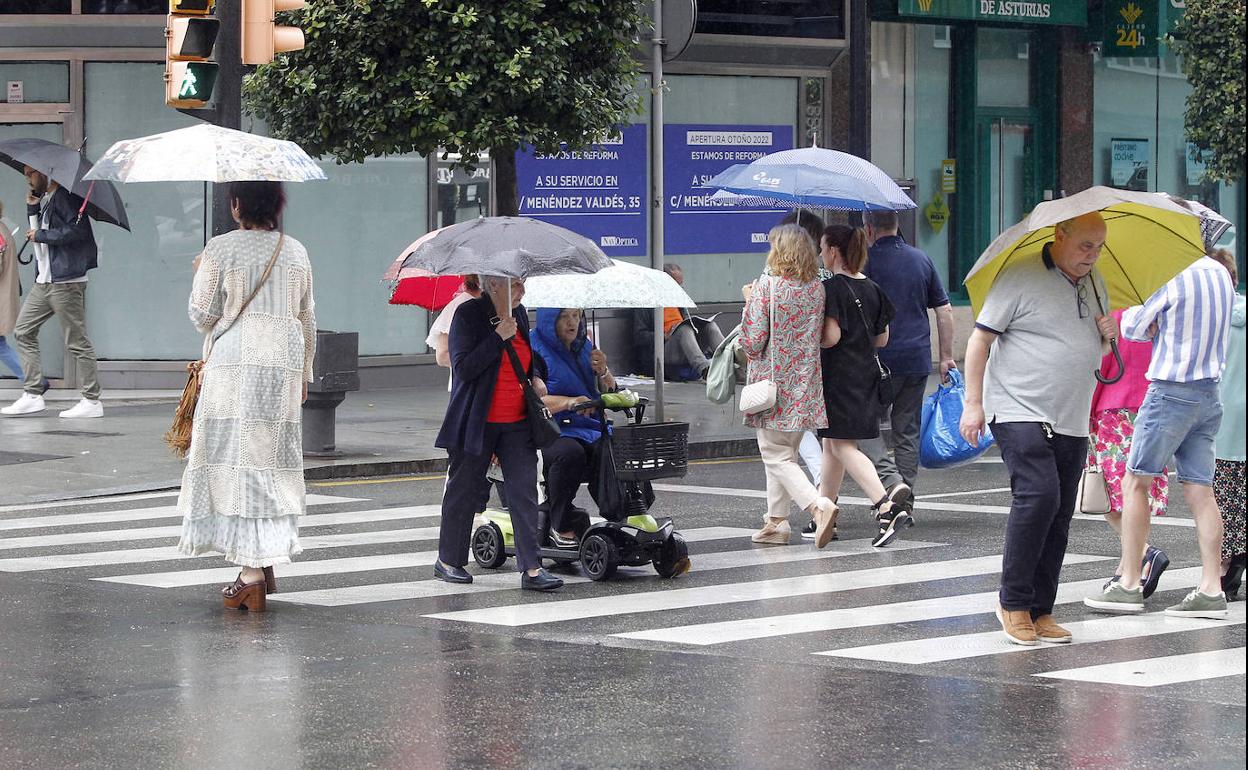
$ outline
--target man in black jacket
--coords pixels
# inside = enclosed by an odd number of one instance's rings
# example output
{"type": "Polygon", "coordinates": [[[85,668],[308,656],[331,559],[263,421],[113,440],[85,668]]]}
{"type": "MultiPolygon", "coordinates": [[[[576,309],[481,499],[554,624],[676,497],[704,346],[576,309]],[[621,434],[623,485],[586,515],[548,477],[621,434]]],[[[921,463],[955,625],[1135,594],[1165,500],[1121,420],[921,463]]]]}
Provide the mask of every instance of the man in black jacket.
{"type": "Polygon", "coordinates": [[[64,330],[65,348],[75,357],[83,398],[73,407],[59,414],[66,418],[102,417],[95,351],[86,334],[85,309],[86,273],[97,266],[97,249],[89,220],[85,214],[83,200],[28,165],[24,170],[29,187],[26,210],[38,225],[27,231],[27,240],[32,241],[38,268],[36,279],[25,299],[14,332],[23,368],[24,393],[15,403],[0,410],[4,415],[28,415],[45,410],[43,395],[49,385],[42,373],[38,337],[42,325],[55,314],[64,330]]]}

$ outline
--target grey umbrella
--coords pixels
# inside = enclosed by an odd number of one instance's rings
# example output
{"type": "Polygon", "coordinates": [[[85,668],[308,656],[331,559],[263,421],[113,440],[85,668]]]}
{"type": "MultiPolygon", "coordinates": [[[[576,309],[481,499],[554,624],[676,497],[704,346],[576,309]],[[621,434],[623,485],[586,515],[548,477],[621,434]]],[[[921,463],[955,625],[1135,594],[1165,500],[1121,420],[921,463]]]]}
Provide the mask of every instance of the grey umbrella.
{"type": "Polygon", "coordinates": [[[423,237],[409,246],[402,255],[401,268],[420,268],[439,275],[483,274],[516,278],[574,273],[594,273],[612,264],[600,248],[587,238],[555,225],[524,217],[481,217],[477,219],[442,228],[423,237]]]}
{"type": "Polygon", "coordinates": [[[115,187],[109,182],[101,180],[84,180],[83,176],[93,165],[81,152],[50,141],[32,138],[20,138],[0,142],[0,161],[20,172],[27,166],[39,171],[74,195],[86,201],[85,214],[95,220],[115,225],[129,230],[128,218],[122,201],[115,187]]]}

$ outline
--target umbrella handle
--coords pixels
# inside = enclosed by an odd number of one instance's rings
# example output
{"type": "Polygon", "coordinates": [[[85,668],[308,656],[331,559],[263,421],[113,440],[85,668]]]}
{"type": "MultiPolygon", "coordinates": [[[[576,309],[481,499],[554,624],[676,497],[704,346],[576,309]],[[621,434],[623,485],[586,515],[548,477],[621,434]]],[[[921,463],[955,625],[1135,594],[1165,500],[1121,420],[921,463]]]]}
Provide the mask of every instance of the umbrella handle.
{"type": "Polygon", "coordinates": [[[17,260],[20,265],[29,265],[34,260],[34,256],[25,260],[22,259],[22,255],[30,243],[30,240],[25,240],[22,245],[17,255],[17,260]]]}
{"type": "Polygon", "coordinates": [[[1095,372],[1096,379],[1103,384],[1113,384],[1119,381],[1125,373],[1124,369],[1123,360],[1118,347],[1117,340],[1113,338],[1110,342],[1111,352],[1117,365],[1117,373],[1112,376],[1102,375],[1100,370],[1095,372]]]}

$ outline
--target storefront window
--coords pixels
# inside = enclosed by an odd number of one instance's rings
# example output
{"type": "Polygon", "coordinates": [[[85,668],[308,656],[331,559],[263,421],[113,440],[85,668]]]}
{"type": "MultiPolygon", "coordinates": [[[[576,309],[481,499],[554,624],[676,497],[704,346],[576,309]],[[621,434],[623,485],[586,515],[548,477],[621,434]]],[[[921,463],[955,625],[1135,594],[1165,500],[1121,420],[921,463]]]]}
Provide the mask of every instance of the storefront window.
{"type": "Polygon", "coordinates": [[[167,13],[168,8],[167,0],[82,0],[82,14],[116,14],[120,15],[133,14],[167,13]]]}
{"type": "MultiPolygon", "coordinates": [[[[108,224],[94,224],[94,234],[99,247],[99,269],[91,272],[88,308],[91,337],[102,357],[125,359],[187,359],[199,354],[202,338],[186,319],[186,300],[191,286],[191,262],[204,245],[207,185],[198,182],[118,184],[130,223],[130,232],[108,224]]],[[[95,160],[117,140],[159,133],[199,123],[195,120],[165,106],[160,86],[164,66],[158,63],[89,62],[85,63],[84,126],[87,155],[95,160]]]]}
{"type": "Polygon", "coordinates": [[[907,25],[877,22],[872,24],[872,122],[871,161],[897,180],[911,179],[918,209],[901,213],[903,233],[931,257],[942,280],[949,283],[949,236],[947,208],[951,203],[951,194],[941,193],[942,161],[950,156],[948,127],[950,62],[949,27],[933,25],[907,25]],[[930,205],[935,215],[929,218],[927,210],[930,205]]]}
{"type": "Polygon", "coordinates": [[[0,84],[5,86],[6,90],[0,93],[0,102],[51,103],[69,103],[69,67],[67,62],[28,62],[0,62],[0,84]]]}
{"type": "Polygon", "coordinates": [[[338,164],[328,158],[319,161],[328,180],[286,185],[288,205],[284,221],[286,231],[306,245],[313,268],[317,297],[317,316],[319,328],[360,332],[359,345],[361,355],[425,353],[428,313],[418,307],[389,305],[390,287],[379,279],[387,267],[410,243],[428,231],[427,159],[413,154],[368,159],[362,163],[338,164]]]}
{"type": "MultiPolygon", "coordinates": [[[[665,146],[665,194],[678,194],[682,201],[692,189],[687,176],[715,173],[732,164],[735,160],[706,163],[694,160],[688,143],[691,132],[722,133],[724,129],[738,129],[756,136],[766,135],[773,144],[767,147],[738,145],[735,151],[776,151],[793,146],[810,146],[810,138],[796,135],[800,80],[796,78],[764,77],[679,75],[668,77],[669,91],[665,104],[666,141],[665,146]]],[[[756,223],[764,242],[756,252],[733,252],[714,250],[709,244],[720,232],[707,222],[719,221],[712,212],[684,206],[672,209],[670,202],[666,216],[665,261],[682,265],[686,289],[696,302],[740,302],[740,286],[760,275],[765,259],[765,232],[784,216],[784,212],[760,214],[756,223]],[[706,233],[701,243],[679,248],[678,243],[690,244],[689,233],[706,233]]],[[[709,151],[723,150],[716,146],[706,146],[709,151]]]]}
{"type": "Polygon", "coordinates": [[[733,35],[833,39],[842,39],[844,35],[844,0],[699,0],[698,5],[696,29],[697,33],[733,35]]]}
{"type": "Polygon", "coordinates": [[[439,151],[437,163],[437,208],[435,214],[435,229],[483,216],[489,216],[490,160],[487,153],[482,155],[474,169],[455,165],[459,155],[450,155],[444,159],[439,151]]]}
{"type": "Polygon", "coordinates": [[[71,0],[5,0],[0,3],[0,15],[11,14],[71,14],[71,0]]]}
{"type": "Polygon", "coordinates": [[[1224,236],[1220,245],[1236,250],[1239,230],[1243,225],[1241,184],[1223,186],[1204,179],[1198,166],[1188,160],[1188,145],[1184,121],[1185,101],[1191,90],[1177,57],[1167,51],[1159,58],[1097,58],[1094,64],[1095,109],[1093,179],[1096,184],[1146,191],[1163,191],[1209,205],[1237,225],[1224,236]]]}
{"type": "Polygon", "coordinates": [[[1022,30],[982,27],[977,30],[977,82],[978,106],[986,107],[1026,108],[1030,106],[1029,47],[1030,32],[1022,30]]]}

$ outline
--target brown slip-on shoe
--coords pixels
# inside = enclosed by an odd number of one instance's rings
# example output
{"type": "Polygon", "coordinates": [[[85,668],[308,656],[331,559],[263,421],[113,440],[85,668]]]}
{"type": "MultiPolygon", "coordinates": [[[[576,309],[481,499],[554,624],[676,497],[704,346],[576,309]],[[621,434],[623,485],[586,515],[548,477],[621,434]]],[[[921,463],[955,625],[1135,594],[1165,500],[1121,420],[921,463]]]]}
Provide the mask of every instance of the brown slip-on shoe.
{"type": "Polygon", "coordinates": [[[751,536],[752,543],[768,544],[789,545],[791,536],[791,528],[788,520],[776,520],[768,519],[763,528],[751,536]]]}
{"type": "Polygon", "coordinates": [[[1066,629],[1056,623],[1051,615],[1044,615],[1035,619],[1033,623],[1037,638],[1042,642],[1057,644],[1066,644],[1072,642],[1072,634],[1066,629]]]}
{"type": "Polygon", "coordinates": [[[1028,610],[1008,610],[998,605],[997,616],[1002,626],[1003,631],[1008,640],[1012,643],[1024,646],[1036,646],[1038,643],[1036,631],[1028,610]]]}
{"type": "Polygon", "coordinates": [[[837,521],[839,509],[834,502],[825,497],[819,497],[816,502],[815,516],[816,526],[815,539],[816,547],[822,549],[837,536],[837,521]]]}

